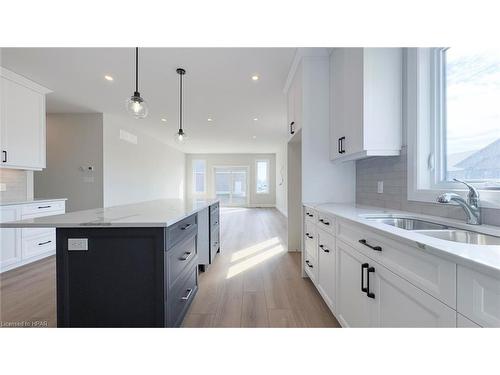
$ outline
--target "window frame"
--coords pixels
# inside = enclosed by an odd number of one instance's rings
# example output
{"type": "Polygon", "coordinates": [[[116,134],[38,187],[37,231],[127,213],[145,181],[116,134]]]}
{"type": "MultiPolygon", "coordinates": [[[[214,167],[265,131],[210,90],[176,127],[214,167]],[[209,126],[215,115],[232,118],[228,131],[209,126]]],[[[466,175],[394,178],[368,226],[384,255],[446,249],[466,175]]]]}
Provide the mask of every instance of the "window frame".
{"type": "Polygon", "coordinates": [[[204,159],[192,159],[191,165],[192,185],[192,191],[194,195],[202,195],[207,194],[207,161],[204,159]],[[201,172],[196,172],[195,169],[195,162],[197,162],[199,161],[203,162],[204,168],[203,177],[203,191],[197,191],[196,180],[196,176],[197,174],[201,174],[201,172]]]}
{"type": "MultiPolygon", "coordinates": [[[[468,191],[461,183],[450,181],[445,181],[446,151],[446,144],[443,140],[446,135],[446,80],[444,48],[407,48],[405,56],[405,89],[404,112],[407,135],[407,177],[408,181],[407,190],[407,196],[409,201],[430,202],[436,203],[436,197],[440,194],[446,192],[454,192],[466,198],[468,191]]],[[[480,191],[481,207],[500,208],[500,191],[482,189],[481,183],[471,183],[480,191]]]]}
{"type": "Polygon", "coordinates": [[[270,184],[271,184],[270,177],[270,159],[256,159],[255,162],[255,193],[261,195],[267,195],[271,193],[270,184]],[[267,190],[263,192],[259,192],[258,189],[258,164],[261,162],[265,162],[267,166],[266,170],[267,190]]]}

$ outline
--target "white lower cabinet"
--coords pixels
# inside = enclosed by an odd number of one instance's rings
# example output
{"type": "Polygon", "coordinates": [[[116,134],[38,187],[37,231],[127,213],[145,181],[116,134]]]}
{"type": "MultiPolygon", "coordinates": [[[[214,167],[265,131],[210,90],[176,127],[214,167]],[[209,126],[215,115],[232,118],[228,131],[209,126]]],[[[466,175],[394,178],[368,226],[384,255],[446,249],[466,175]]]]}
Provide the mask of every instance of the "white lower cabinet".
{"type": "MultiPolygon", "coordinates": [[[[0,231],[0,272],[6,271],[54,254],[56,250],[56,232],[54,228],[25,228],[21,229],[7,228],[2,228],[0,231]]],[[[65,200],[59,200],[57,201],[45,201],[38,203],[33,203],[0,206],[0,222],[6,222],[65,213],[65,200]]]]}
{"type": "Polygon", "coordinates": [[[342,325],[349,327],[456,327],[456,312],[452,309],[376,262],[363,255],[342,241],[337,241],[337,250],[339,255],[338,308],[338,315],[342,325]]]}
{"type": "Polygon", "coordinates": [[[335,290],[336,284],[335,280],[336,270],[336,259],[335,238],[331,235],[322,230],[318,230],[317,234],[318,240],[318,281],[317,286],[320,293],[329,307],[333,310],[335,305],[335,290]]]}
{"type": "Polygon", "coordinates": [[[337,283],[337,317],[341,325],[345,327],[371,327],[370,306],[371,301],[361,289],[362,285],[362,274],[364,274],[363,264],[368,264],[368,258],[357,252],[341,241],[337,241],[336,247],[338,259],[337,274],[338,272],[337,283]]]}
{"type": "Polygon", "coordinates": [[[370,306],[371,312],[371,327],[455,327],[456,323],[456,312],[446,305],[392,272],[386,268],[374,262],[370,262],[370,273],[366,275],[367,285],[369,281],[369,290],[373,298],[370,306]]]}
{"type": "Polygon", "coordinates": [[[458,312],[482,327],[500,327],[500,279],[462,266],[458,266],[457,271],[457,279],[458,283],[457,288],[457,310],[458,312]]]}
{"type": "MultiPolygon", "coordinates": [[[[0,231],[0,270],[4,269],[21,261],[21,229],[2,228],[0,231]]],[[[21,206],[4,206],[0,208],[0,221],[3,222],[21,220],[21,206]]]]}

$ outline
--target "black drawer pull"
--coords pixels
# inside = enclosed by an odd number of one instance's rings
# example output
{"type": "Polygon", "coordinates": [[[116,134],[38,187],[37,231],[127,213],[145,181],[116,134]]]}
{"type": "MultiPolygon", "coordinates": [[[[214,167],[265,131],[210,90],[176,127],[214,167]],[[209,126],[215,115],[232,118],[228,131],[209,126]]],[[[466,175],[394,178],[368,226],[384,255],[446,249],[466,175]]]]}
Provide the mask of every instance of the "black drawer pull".
{"type": "Polygon", "coordinates": [[[329,253],[330,251],[329,249],[324,246],[325,245],[320,244],[319,246],[324,252],[329,253]]]}
{"type": "Polygon", "coordinates": [[[39,209],[51,208],[51,206],[49,205],[47,206],[38,206],[38,210],[39,209]]]}
{"type": "Polygon", "coordinates": [[[370,278],[369,274],[372,273],[376,272],[375,271],[374,267],[369,267],[367,270],[367,289],[366,293],[369,298],[375,298],[375,294],[371,292],[370,291],[370,278]]]}
{"type": "Polygon", "coordinates": [[[313,265],[309,263],[311,262],[308,260],[305,261],[305,262],[307,265],[308,266],[311,268],[313,268],[313,265]]]}
{"type": "Polygon", "coordinates": [[[189,226],[190,228],[192,224],[190,223],[188,224],[187,224],[179,229],[184,230],[185,230],[189,228],[189,226]]]}
{"type": "Polygon", "coordinates": [[[326,221],[323,219],[319,219],[319,221],[325,225],[330,225],[330,222],[326,221]]]}
{"type": "Polygon", "coordinates": [[[376,251],[382,251],[382,248],[379,246],[373,246],[367,243],[366,239],[360,239],[358,242],[376,251]]]}
{"type": "Polygon", "coordinates": [[[3,150],[2,153],[3,153],[3,157],[2,162],[6,163],[7,161],[7,151],[3,150]]]}
{"type": "Polygon", "coordinates": [[[339,139],[339,153],[343,154],[344,152],[345,154],[344,144],[344,140],[347,138],[344,136],[340,138],[339,139]]]}
{"type": "Polygon", "coordinates": [[[306,212],[306,215],[310,217],[314,217],[314,215],[310,213],[306,212]]]}
{"type": "Polygon", "coordinates": [[[52,242],[53,241],[49,240],[44,242],[38,243],[38,246],[40,246],[48,244],[52,242]]]}
{"type": "Polygon", "coordinates": [[[191,252],[185,252],[184,254],[186,255],[178,260],[185,261],[186,261],[191,258],[191,257],[193,253],[191,252]]]}
{"type": "Polygon", "coordinates": [[[193,289],[190,288],[186,290],[187,294],[185,296],[181,297],[181,301],[187,301],[190,297],[192,293],[193,289]]]}
{"type": "Polygon", "coordinates": [[[313,239],[314,237],[307,232],[306,235],[306,237],[310,238],[308,239],[313,239]]]}
{"type": "Polygon", "coordinates": [[[364,269],[368,268],[369,266],[369,264],[367,263],[363,263],[361,266],[361,291],[365,293],[369,290],[364,286],[364,269]]]}

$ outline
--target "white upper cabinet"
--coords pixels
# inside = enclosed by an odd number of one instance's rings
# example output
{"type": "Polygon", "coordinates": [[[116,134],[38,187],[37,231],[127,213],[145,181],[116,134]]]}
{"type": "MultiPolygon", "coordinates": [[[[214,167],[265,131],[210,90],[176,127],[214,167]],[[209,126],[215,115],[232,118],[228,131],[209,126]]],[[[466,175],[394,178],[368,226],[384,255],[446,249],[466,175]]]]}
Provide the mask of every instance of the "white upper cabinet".
{"type": "Polygon", "coordinates": [[[398,155],[401,148],[402,116],[402,48],[334,48],[330,56],[330,115],[331,159],[340,161],[355,160],[372,156],[385,156],[398,155]]]}
{"type": "Polygon", "coordinates": [[[51,91],[25,78],[3,68],[0,68],[0,127],[1,167],[32,170],[40,170],[45,168],[46,142],[45,120],[46,116],[45,105],[45,95],[51,91]]]}

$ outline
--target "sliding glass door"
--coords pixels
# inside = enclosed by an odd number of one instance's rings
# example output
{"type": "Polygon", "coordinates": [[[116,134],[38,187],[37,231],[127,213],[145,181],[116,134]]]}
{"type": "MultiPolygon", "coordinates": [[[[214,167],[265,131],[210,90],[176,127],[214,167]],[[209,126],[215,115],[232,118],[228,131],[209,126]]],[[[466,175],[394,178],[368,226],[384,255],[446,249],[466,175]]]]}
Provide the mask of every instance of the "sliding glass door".
{"type": "Polygon", "coordinates": [[[248,172],[248,167],[230,167],[226,166],[224,167],[215,167],[214,172],[215,192],[216,196],[220,201],[222,206],[247,206],[248,204],[247,184],[248,172]]]}

